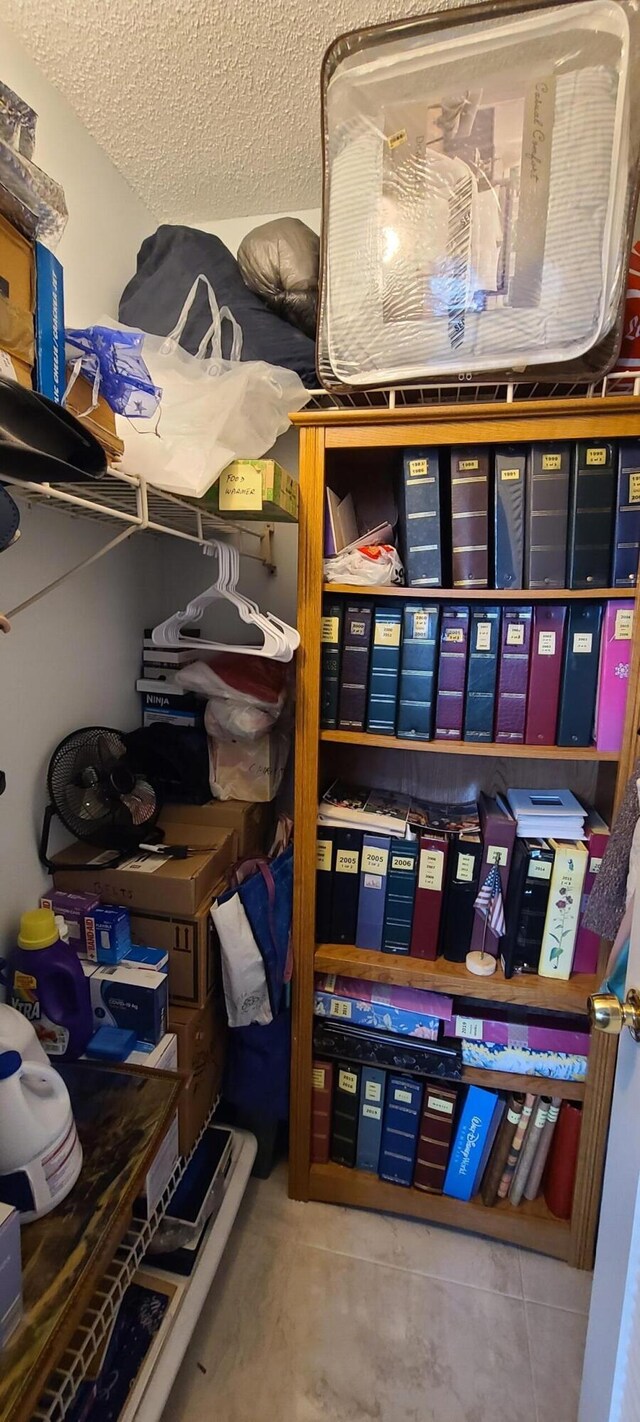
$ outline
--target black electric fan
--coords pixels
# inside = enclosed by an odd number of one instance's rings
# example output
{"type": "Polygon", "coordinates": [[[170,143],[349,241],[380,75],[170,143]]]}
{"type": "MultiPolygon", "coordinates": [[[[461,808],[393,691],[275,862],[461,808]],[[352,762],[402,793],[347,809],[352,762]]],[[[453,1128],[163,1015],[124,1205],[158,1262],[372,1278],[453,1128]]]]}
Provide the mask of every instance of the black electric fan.
{"type": "MultiPolygon", "coordinates": [[[[54,866],[49,858],[48,851],[51,823],[55,815],[77,839],[102,849],[113,851],[113,857],[103,862],[115,864],[147,839],[158,838],[154,831],[160,808],[157,792],[151,782],[138,772],[119,731],[103,727],[86,727],[73,732],[58,745],[50,760],[47,777],[49,800],[44,817],[39,851],[41,861],[50,871],[66,867],[59,859],[54,866]]],[[[93,867],[73,863],[74,870],[93,867]]]]}

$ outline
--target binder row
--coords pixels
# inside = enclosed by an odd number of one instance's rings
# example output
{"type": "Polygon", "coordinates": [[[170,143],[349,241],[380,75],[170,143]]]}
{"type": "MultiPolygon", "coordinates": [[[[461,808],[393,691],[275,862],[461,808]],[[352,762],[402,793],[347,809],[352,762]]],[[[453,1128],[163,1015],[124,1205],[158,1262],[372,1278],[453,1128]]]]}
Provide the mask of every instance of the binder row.
{"type": "Polygon", "coordinates": [[[441,740],[485,743],[588,747],[594,743],[599,751],[617,752],[622,744],[633,635],[633,608],[626,600],[575,602],[568,604],[514,605],[407,602],[391,607],[368,600],[325,594],[321,630],[321,728],[371,732],[412,740],[441,740]]]}
{"type": "Polygon", "coordinates": [[[581,1119],[579,1106],[544,1095],[504,1094],[478,1087],[418,1080],[370,1065],[317,1059],[313,1064],[312,1126],[312,1163],[324,1164],[329,1161],[373,1173],[385,1181],[467,1201],[480,1192],[483,1204],[491,1206],[508,1197],[514,1206],[543,1192],[550,1211],[568,1219],[570,1215],[581,1119]]]}
{"type": "Polygon", "coordinates": [[[479,829],[453,833],[424,831],[416,841],[349,828],[318,825],[316,936],[318,942],[354,945],[359,948],[434,961],[440,956],[453,963],[464,963],[468,951],[483,950],[500,958],[506,978],[523,972],[566,981],[572,972],[595,973],[598,961],[599,937],[584,927],[584,916],[610,831],[596,811],[588,811],[584,842],[516,837],[516,823],[502,798],[479,795],[479,829]],[[476,898],[493,864],[498,864],[506,930],[499,938],[476,907],[476,898]]]}
{"type": "Polygon", "coordinates": [[[442,449],[431,447],[406,449],[403,453],[399,524],[400,544],[407,586],[514,589],[629,587],[636,584],[640,546],[640,440],[616,442],[595,441],[514,446],[442,449]]]}

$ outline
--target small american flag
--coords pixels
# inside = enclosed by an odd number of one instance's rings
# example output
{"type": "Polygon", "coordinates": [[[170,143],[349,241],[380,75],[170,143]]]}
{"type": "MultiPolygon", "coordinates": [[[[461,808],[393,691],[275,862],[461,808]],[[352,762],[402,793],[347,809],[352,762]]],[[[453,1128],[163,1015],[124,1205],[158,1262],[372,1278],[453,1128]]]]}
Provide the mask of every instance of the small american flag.
{"type": "Polygon", "coordinates": [[[499,869],[497,864],[492,864],[486,879],[477,896],[474,906],[485,920],[487,925],[498,939],[505,933],[505,919],[499,869]]]}

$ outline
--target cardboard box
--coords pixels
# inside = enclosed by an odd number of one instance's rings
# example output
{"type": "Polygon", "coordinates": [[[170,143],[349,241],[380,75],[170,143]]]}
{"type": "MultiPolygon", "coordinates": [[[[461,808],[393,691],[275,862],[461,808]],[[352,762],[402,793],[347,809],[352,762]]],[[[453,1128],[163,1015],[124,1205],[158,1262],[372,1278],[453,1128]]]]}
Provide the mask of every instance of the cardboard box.
{"type": "Polygon", "coordinates": [[[257,854],[264,853],[268,850],[274,829],[274,808],[272,802],[261,802],[230,800],[213,800],[202,805],[166,805],[159,820],[161,824],[167,831],[178,823],[199,825],[234,830],[237,836],[237,857],[241,859],[257,854]]]}
{"type": "Polygon", "coordinates": [[[0,347],[30,370],[34,363],[35,355],[34,317],[35,295],[35,270],[34,251],[31,243],[4,218],[0,215],[0,347]]]}
{"type": "Polygon", "coordinates": [[[151,970],[127,967],[122,965],[97,967],[87,976],[85,967],[85,974],[88,978],[95,1031],[105,1025],[135,1032],[137,1038],[154,1046],[160,1042],[167,1029],[167,975],[151,970]]]}
{"type": "Polygon", "coordinates": [[[103,903],[120,905],[138,912],[192,916],[198,912],[225,872],[236,859],[236,836],[232,830],[205,826],[172,825],[172,842],[198,847],[198,852],[182,860],[167,860],[158,855],[140,853],[129,857],[119,867],[103,868],[104,862],[110,855],[86,844],[74,843],[53,858],[55,889],[91,892],[99,896],[103,903]],[[93,865],[93,871],[77,870],[74,865],[93,865]],[[68,867],[56,867],[60,862],[68,867]]]}
{"type": "MultiPolygon", "coordinates": [[[[169,956],[169,1000],[171,1004],[204,1007],[216,983],[219,948],[217,936],[210,915],[210,897],[194,916],[132,914],[131,929],[134,940],[167,951],[169,956]]],[[[222,893],[225,885],[222,880],[217,889],[222,893]]]]}
{"type": "Polygon", "coordinates": [[[22,1317],[22,1285],[20,1227],[20,1216],[16,1209],[9,1205],[0,1202],[0,1350],[5,1345],[22,1317]]]}
{"type": "Polygon", "coordinates": [[[156,1069],[166,1071],[178,1071],[177,1040],[175,1033],[168,1032],[160,1040],[156,1046],[152,1046],[144,1042],[138,1041],[135,1048],[126,1059],[127,1063],[144,1066],[149,1069],[156,1069]]]}
{"type": "Polygon", "coordinates": [[[227,514],[235,516],[241,513],[244,519],[265,519],[284,522],[298,522],[299,485],[297,481],[274,460],[267,459],[235,460],[226,468],[200,501],[223,516],[227,514]]]}
{"type": "Polygon", "coordinates": [[[62,265],[50,250],[39,241],[35,245],[36,267],[36,304],[35,327],[36,361],[36,387],[38,391],[54,402],[62,404],[66,384],[64,306],[64,285],[62,265]]]}
{"type": "MultiPolygon", "coordinates": [[[[99,441],[112,460],[121,457],[124,451],[124,444],[116,433],[115,413],[101,395],[93,409],[93,387],[81,374],[75,381],[65,402],[66,406],[88,429],[99,441]]],[[[67,367],[67,379],[71,372],[71,368],[67,367]]]]}
{"type": "Polygon", "coordinates": [[[178,1064],[181,1071],[188,1071],[189,1077],[179,1103],[180,1151],[184,1156],[190,1152],[211,1110],[221,1083],[225,1057],[227,1029],[223,1006],[215,994],[203,1008],[170,1007],[169,1030],[177,1035],[178,1043],[178,1064]]]}

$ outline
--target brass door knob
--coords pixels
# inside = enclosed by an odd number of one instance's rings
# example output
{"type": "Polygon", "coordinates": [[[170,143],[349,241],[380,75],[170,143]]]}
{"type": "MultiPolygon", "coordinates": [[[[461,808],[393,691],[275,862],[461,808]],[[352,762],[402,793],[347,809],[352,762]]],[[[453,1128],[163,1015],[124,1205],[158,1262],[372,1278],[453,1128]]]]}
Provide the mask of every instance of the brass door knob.
{"type": "Polygon", "coordinates": [[[590,1023],[593,1028],[611,1035],[620,1035],[624,1027],[627,1027],[636,1041],[640,1042],[640,993],[634,989],[630,989],[623,1005],[614,994],[596,994],[589,998],[588,1006],[590,1023]]]}

